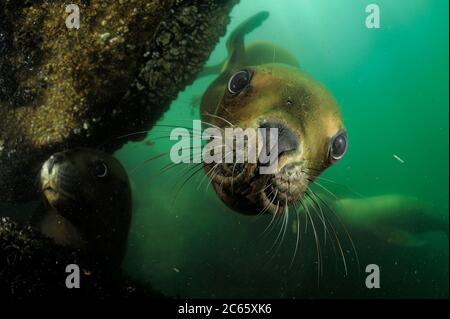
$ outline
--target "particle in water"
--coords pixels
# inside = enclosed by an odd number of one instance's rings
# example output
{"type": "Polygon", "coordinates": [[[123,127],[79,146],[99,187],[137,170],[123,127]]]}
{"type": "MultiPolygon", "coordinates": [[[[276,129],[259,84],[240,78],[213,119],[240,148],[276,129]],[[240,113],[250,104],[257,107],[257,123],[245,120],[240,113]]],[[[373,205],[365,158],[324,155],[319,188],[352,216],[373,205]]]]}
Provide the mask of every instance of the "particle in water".
{"type": "Polygon", "coordinates": [[[395,154],[393,154],[393,157],[401,163],[404,164],[405,162],[405,161],[395,154]]]}

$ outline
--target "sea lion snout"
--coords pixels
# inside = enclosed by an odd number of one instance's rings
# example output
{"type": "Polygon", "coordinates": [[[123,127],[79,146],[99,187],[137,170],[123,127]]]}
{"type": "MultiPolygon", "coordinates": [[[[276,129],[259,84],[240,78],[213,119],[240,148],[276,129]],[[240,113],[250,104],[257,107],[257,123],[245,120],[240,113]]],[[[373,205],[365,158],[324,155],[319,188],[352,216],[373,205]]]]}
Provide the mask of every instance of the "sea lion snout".
{"type": "Polygon", "coordinates": [[[277,134],[277,140],[275,141],[277,150],[277,156],[290,151],[295,151],[299,148],[300,140],[299,138],[289,126],[283,123],[273,120],[267,120],[260,124],[260,129],[263,129],[263,133],[262,136],[266,151],[271,149],[270,137],[271,131],[276,130],[277,134]]]}
{"type": "Polygon", "coordinates": [[[39,189],[43,194],[49,204],[53,206],[60,202],[75,196],[73,194],[80,185],[80,180],[75,172],[75,169],[68,159],[66,153],[60,152],[52,155],[42,166],[40,173],[39,189]]]}

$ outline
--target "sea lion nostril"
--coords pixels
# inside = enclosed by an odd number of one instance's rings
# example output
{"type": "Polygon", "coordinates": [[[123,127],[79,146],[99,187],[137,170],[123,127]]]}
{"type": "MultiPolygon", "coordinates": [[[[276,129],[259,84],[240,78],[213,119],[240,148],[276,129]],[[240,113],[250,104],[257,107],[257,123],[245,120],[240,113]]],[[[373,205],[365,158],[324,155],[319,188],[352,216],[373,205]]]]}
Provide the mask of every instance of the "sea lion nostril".
{"type": "Polygon", "coordinates": [[[276,142],[276,146],[278,147],[278,155],[289,151],[293,151],[298,149],[300,143],[299,139],[295,133],[285,124],[273,121],[266,121],[260,125],[260,128],[265,129],[262,133],[261,131],[266,153],[268,149],[273,149],[275,145],[273,144],[276,142]],[[278,133],[278,140],[274,141],[270,141],[270,129],[277,129],[278,133]]]}

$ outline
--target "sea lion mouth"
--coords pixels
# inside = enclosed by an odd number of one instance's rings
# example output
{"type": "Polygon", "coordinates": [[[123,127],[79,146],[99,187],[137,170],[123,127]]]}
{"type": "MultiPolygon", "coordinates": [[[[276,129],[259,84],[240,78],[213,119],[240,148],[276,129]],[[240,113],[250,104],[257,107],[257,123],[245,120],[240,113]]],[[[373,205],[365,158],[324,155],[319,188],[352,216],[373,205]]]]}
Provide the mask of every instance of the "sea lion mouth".
{"type": "Polygon", "coordinates": [[[283,214],[289,206],[301,199],[309,185],[310,177],[304,169],[304,163],[293,162],[285,165],[277,172],[273,174],[259,175],[258,165],[246,164],[242,164],[242,172],[235,178],[227,176],[228,168],[224,168],[225,176],[220,173],[210,174],[216,191],[224,202],[234,209],[245,214],[283,214]]]}
{"type": "Polygon", "coordinates": [[[264,205],[263,211],[269,213],[275,214],[280,213],[280,214],[284,213],[288,207],[302,198],[309,184],[309,178],[306,172],[303,171],[303,165],[299,163],[288,163],[277,173],[270,175],[263,190],[260,195],[259,201],[264,205]]]}
{"type": "Polygon", "coordinates": [[[58,194],[58,191],[54,188],[50,186],[46,186],[48,187],[43,187],[41,190],[42,193],[47,194],[51,194],[55,195],[58,194]]]}

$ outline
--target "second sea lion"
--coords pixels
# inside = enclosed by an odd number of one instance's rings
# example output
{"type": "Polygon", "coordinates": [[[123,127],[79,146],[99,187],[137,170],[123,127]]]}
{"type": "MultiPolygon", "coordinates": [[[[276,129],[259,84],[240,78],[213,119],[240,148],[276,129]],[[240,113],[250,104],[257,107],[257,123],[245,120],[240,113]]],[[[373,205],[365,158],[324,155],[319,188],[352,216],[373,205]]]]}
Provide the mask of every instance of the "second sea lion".
{"type": "Polygon", "coordinates": [[[92,256],[99,262],[106,263],[116,269],[120,264],[125,254],[132,210],[132,203],[129,179],[123,167],[117,159],[110,155],[99,151],[87,148],[77,148],[67,151],[53,154],[42,166],[39,178],[39,189],[43,196],[44,206],[33,216],[33,226],[42,233],[61,245],[73,247],[81,250],[92,256]]]}

